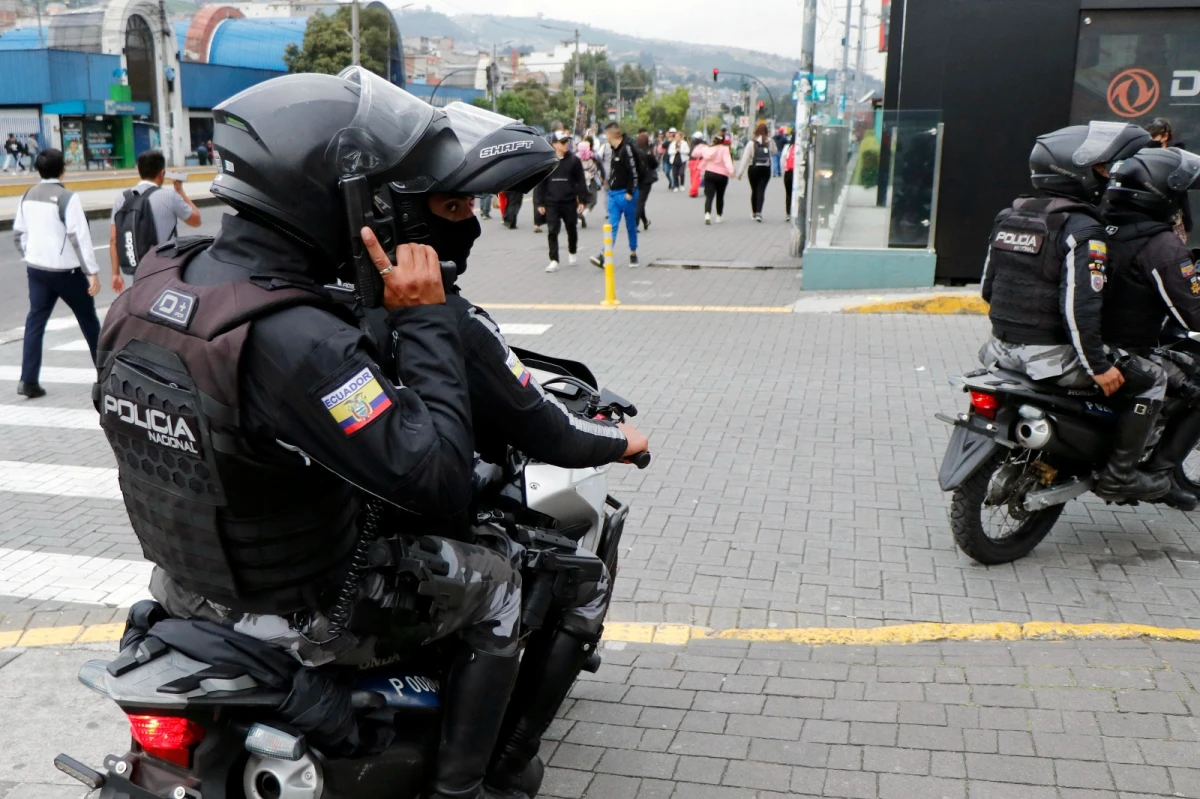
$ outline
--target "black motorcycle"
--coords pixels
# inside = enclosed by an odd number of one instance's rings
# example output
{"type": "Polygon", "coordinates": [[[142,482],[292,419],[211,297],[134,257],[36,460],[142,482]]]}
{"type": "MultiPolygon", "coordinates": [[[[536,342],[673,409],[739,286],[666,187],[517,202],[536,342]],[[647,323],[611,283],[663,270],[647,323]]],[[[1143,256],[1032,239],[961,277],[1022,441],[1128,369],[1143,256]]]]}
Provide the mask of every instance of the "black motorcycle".
{"type": "MultiPolygon", "coordinates": [[[[970,395],[969,411],[956,416],[934,415],[954,428],[938,475],[941,490],[951,492],[950,523],[957,547],[974,560],[985,565],[1008,563],[1026,556],[1049,534],[1067,502],[1092,490],[1113,446],[1112,428],[1117,418],[1118,395],[1107,399],[1099,388],[1069,389],[1033,380],[1021,373],[992,367],[951,378],[951,383],[970,395]]],[[[1196,453],[1181,466],[1177,475],[1183,486],[1200,488],[1200,453],[1196,453]]],[[[1169,345],[1195,353],[1196,334],[1182,334],[1169,345]]],[[[1168,418],[1181,400],[1171,400],[1163,416],[1168,418]]]]}
{"type": "MultiPolygon", "coordinates": [[[[280,714],[288,693],[261,676],[194,658],[151,637],[126,647],[114,661],[89,661],[78,674],[81,683],[115,701],[129,718],[132,736],[130,752],[106,757],[100,772],[63,754],[54,759],[58,768],[108,799],[415,799],[424,791],[437,751],[440,726],[439,675],[444,672],[449,653],[437,644],[415,648],[377,668],[333,668],[326,672],[349,691],[350,703],[360,720],[389,728],[395,737],[383,751],[363,757],[336,758],[310,742],[280,714]]],[[[597,554],[615,580],[621,538],[629,508],[607,493],[604,470],[563,470],[530,461],[513,450],[503,465],[481,464],[476,471],[476,511],[492,517],[524,546],[522,636],[556,621],[556,600],[579,581],[598,578],[596,558],[575,557],[577,543],[597,554]]],[[[576,413],[619,421],[638,412],[632,404],[598,385],[584,365],[514,349],[525,364],[562,403],[576,413]]],[[[594,672],[601,665],[598,651],[584,668],[594,672]]],[[[650,464],[648,454],[633,460],[640,469],[650,464]]],[[[535,795],[540,784],[526,786],[535,795]]]]}

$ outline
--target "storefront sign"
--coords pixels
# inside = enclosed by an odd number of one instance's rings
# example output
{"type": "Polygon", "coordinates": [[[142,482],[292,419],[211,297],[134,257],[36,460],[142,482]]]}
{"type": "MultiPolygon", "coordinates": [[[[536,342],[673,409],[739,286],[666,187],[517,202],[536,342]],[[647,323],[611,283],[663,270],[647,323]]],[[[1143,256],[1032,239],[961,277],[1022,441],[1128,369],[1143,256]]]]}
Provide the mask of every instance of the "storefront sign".
{"type": "Polygon", "coordinates": [[[116,115],[134,115],[136,112],[136,105],[131,101],[110,100],[104,100],[105,110],[105,115],[113,116],[116,115]]]}
{"type": "Polygon", "coordinates": [[[1083,124],[1093,119],[1123,121],[1143,126],[1158,116],[1170,119],[1177,138],[1195,146],[1200,144],[1200,8],[1126,11],[1087,11],[1081,17],[1071,115],[1071,124],[1083,124]]]}
{"type": "Polygon", "coordinates": [[[64,117],[61,121],[61,133],[65,167],[69,170],[82,170],[86,168],[83,141],[83,121],[80,117],[68,118],[64,117]]]}

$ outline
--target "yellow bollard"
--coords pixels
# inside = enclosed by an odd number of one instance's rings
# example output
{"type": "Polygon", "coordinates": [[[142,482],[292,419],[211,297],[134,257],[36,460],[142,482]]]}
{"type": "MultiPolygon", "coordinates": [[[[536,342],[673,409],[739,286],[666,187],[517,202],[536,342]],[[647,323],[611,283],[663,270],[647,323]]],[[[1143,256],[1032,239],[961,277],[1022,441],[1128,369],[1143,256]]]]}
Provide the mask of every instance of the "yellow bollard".
{"type": "Polygon", "coordinates": [[[606,223],[603,227],[604,233],[604,262],[605,284],[605,297],[601,304],[610,307],[617,307],[620,303],[616,296],[615,279],[615,273],[612,248],[613,244],[613,229],[611,224],[606,223]]]}

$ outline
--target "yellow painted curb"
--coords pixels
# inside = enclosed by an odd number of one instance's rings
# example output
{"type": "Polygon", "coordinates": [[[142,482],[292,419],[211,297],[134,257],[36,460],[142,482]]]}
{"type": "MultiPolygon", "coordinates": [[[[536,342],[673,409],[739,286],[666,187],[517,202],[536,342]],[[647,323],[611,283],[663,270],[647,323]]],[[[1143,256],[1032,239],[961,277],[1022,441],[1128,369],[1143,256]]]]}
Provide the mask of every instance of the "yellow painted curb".
{"type": "MultiPolygon", "coordinates": [[[[120,188],[131,188],[139,182],[136,176],[127,176],[100,178],[69,178],[64,183],[66,188],[74,192],[120,188]]],[[[22,196],[33,184],[10,184],[0,186],[0,197],[22,196]]],[[[189,172],[189,181],[211,180],[218,174],[214,170],[203,172],[189,172]]]]}
{"type": "MultiPolygon", "coordinates": [[[[605,625],[604,640],[613,642],[646,643],[681,646],[693,640],[726,640],[818,646],[886,646],[945,641],[1092,640],[1129,640],[1143,638],[1169,641],[1200,642],[1200,629],[1155,627],[1146,625],[1109,623],[1075,624],[1051,622],[955,624],[949,623],[921,623],[867,628],[711,629],[688,625],[627,622],[612,622],[605,625]]],[[[0,632],[0,649],[11,647],[39,647],[85,643],[106,643],[119,641],[124,629],[123,623],[80,626],[33,628],[23,631],[0,632]]]]}
{"type": "Polygon", "coordinates": [[[566,304],[538,303],[532,304],[510,303],[485,303],[478,304],[486,309],[523,310],[586,311],[612,310],[646,312],[682,312],[786,314],[794,312],[792,306],[717,306],[695,305],[650,305],[622,304],[618,306],[606,306],[598,304],[566,304]]]}
{"type": "Polygon", "coordinates": [[[945,294],[907,300],[867,303],[846,308],[843,312],[862,314],[894,314],[987,315],[989,305],[980,297],[971,295],[945,294]]]}

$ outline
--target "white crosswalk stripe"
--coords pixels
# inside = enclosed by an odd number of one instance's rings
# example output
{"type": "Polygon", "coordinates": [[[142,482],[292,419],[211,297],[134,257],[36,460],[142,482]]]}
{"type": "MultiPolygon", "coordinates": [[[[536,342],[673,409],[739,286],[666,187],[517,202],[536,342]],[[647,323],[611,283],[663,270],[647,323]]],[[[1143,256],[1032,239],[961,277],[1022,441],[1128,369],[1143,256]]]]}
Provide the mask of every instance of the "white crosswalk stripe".
{"type": "MultiPolygon", "coordinates": [[[[95,369],[81,368],[51,367],[42,367],[38,382],[43,383],[91,384],[96,382],[97,373],[95,369]]],[[[0,381],[20,381],[21,366],[6,366],[0,365],[0,381]]]]}
{"type": "Polygon", "coordinates": [[[85,339],[78,339],[51,348],[55,351],[77,351],[88,352],[89,350],[87,343],[85,339]]]}
{"type": "Polygon", "coordinates": [[[141,599],[149,598],[148,585],[152,564],[146,562],[26,551],[0,548],[0,595],[29,599],[80,602],[118,607],[126,607],[141,599]]]}
{"type": "Polygon", "coordinates": [[[116,468],[86,467],[13,461],[0,461],[0,492],[6,492],[52,496],[64,496],[114,500],[121,500],[116,468]]]}
{"type": "MultiPolygon", "coordinates": [[[[74,316],[69,316],[52,318],[47,322],[46,331],[51,332],[77,327],[78,323],[74,316]]],[[[22,339],[24,335],[24,325],[0,332],[0,344],[4,344],[22,339]]],[[[97,314],[102,321],[105,317],[108,307],[97,308],[97,314]]]]}
{"type": "Polygon", "coordinates": [[[549,324],[507,323],[502,323],[499,325],[501,334],[505,336],[526,335],[541,335],[548,331],[553,325],[549,324]]]}
{"type": "Polygon", "coordinates": [[[37,402],[18,405],[0,405],[0,425],[27,427],[43,427],[61,429],[100,430],[98,414],[93,409],[83,410],[43,406],[37,402]]]}

